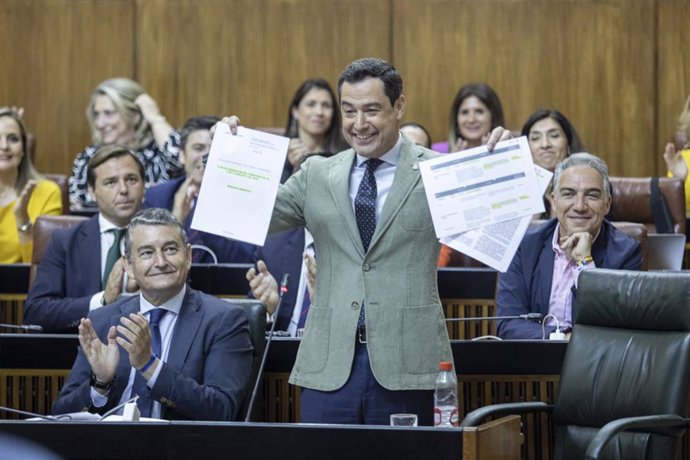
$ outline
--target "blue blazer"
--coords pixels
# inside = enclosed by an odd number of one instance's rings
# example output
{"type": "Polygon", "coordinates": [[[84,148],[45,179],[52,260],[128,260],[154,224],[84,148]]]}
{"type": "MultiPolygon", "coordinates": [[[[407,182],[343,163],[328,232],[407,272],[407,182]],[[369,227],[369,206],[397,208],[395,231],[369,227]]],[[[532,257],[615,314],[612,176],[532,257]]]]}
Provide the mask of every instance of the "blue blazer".
{"type": "MultiPolygon", "coordinates": [[[[554,260],[552,240],[558,219],[553,219],[541,225],[528,229],[506,273],[500,275],[496,300],[498,316],[511,316],[532,313],[540,313],[545,316],[548,312],[552,283],[554,260]]],[[[592,246],[592,255],[596,267],[601,268],[639,270],[642,264],[642,255],[640,243],[617,229],[607,221],[603,221],[600,233],[592,246]]],[[[539,323],[516,319],[499,321],[497,325],[498,336],[504,339],[542,339],[542,329],[539,323]]],[[[549,333],[554,331],[556,327],[546,326],[544,330],[547,338],[549,333]]]]}
{"type": "MultiPolygon", "coordinates": [[[[195,234],[193,244],[200,244],[208,247],[216,254],[219,263],[253,263],[253,256],[257,247],[251,244],[233,240],[220,236],[191,229],[191,224],[194,213],[194,208],[183,224],[189,238],[195,234]]],[[[186,176],[184,176],[153,186],[146,191],[142,208],[164,208],[172,211],[174,203],[175,194],[184,181],[186,176]]],[[[211,255],[204,251],[199,259],[195,249],[194,262],[199,263],[213,263],[211,255]]]]}
{"type": "Polygon", "coordinates": [[[24,305],[24,323],[41,325],[45,331],[74,331],[80,319],[88,314],[90,298],[102,289],[101,266],[100,229],[97,214],[90,219],[67,229],[59,229],[54,232],[38,266],[35,279],[24,305]]]}
{"type": "Polygon", "coordinates": [[[269,235],[263,247],[256,250],[255,261],[263,260],[278,283],[286,272],[290,275],[288,291],[283,297],[279,313],[276,319],[276,330],[287,330],[294,311],[300,279],[305,240],[304,235],[304,226],[269,235]]]}
{"type": "MultiPolygon", "coordinates": [[[[161,403],[161,417],[168,419],[207,420],[232,421],[239,413],[250,377],[252,362],[252,348],[247,315],[243,309],[188,287],[174,330],[167,362],[163,363],[155,385],[150,390],[150,398],[161,403]]],[[[120,356],[115,382],[108,395],[108,403],[102,408],[93,407],[90,392],[91,367],[80,347],[71,372],[58,398],[53,405],[53,414],[59,414],[85,410],[102,413],[117,405],[127,385],[131,369],[127,352],[120,347],[120,356]]],[[[131,296],[93,311],[89,316],[97,335],[105,340],[110,326],[120,324],[120,317],[139,311],[139,296],[131,296]]]]}

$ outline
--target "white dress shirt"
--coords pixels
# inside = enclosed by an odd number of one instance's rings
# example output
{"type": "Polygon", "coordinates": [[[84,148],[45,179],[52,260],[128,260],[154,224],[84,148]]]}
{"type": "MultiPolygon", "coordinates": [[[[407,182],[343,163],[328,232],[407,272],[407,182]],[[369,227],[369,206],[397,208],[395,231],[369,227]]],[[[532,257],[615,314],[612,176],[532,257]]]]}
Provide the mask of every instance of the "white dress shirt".
{"type": "MultiPolygon", "coordinates": [[[[297,336],[297,327],[299,322],[304,301],[305,292],[308,286],[307,277],[307,267],[303,257],[302,259],[299,283],[297,289],[297,297],[296,297],[292,316],[287,331],[293,337],[297,336]]],[[[305,239],[304,252],[308,252],[308,248],[314,243],[313,235],[305,228],[304,230],[305,234],[305,239]]],[[[311,249],[311,255],[314,256],[314,251],[311,249]]]]}

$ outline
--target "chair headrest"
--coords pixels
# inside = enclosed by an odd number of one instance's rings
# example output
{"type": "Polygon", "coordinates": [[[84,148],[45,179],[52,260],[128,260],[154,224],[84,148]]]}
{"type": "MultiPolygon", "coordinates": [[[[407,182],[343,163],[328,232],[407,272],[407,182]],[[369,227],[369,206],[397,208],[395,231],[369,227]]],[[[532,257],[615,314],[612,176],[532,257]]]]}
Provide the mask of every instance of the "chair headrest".
{"type": "Polygon", "coordinates": [[[642,272],[621,270],[596,269],[580,273],[574,311],[574,322],[580,324],[629,329],[673,331],[690,331],[690,272],[642,272]]]}

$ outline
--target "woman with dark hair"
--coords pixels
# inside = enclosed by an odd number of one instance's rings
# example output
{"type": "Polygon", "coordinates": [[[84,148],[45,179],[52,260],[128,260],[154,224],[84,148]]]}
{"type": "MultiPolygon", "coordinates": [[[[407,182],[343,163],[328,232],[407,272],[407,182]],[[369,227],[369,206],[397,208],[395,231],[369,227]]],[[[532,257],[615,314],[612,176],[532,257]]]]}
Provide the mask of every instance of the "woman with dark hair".
{"type": "Polygon", "coordinates": [[[69,179],[71,204],[78,206],[93,203],[87,192],[87,165],[89,160],[101,146],[118,144],[125,146],[134,151],[145,167],[145,183],[147,187],[166,181],[182,172],[178,157],[179,151],[179,136],[161,113],[155,100],[135,81],[125,78],[113,78],[100,83],[94,90],[86,110],[86,116],[92,132],[93,144],[78,154],[73,163],[72,175],[69,179]]]}
{"type": "Polygon", "coordinates": [[[572,153],[576,153],[586,151],[574,127],[562,113],[554,109],[539,109],[530,116],[523,126],[522,135],[527,136],[534,163],[552,172],[555,170],[556,165],[572,153]]]}
{"type": "Polygon", "coordinates": [[[327,152],[338,152],[347,147],[341,135],[340,115],[334,93],[327,81],[323,79],[309,79],[302,83],[295,93],[289,108],[287,125],[284,136],[291,138],[283,178],[283,182],[294,172],[299,169],[299,165],[311,154],[327,152]]]}
{"type": "Polygon", "coordinates": [[[502,106],[496,93],[490,86],[483,83],[473,83],[462,86],[456,95],[451,107],[449,117],[449,123],[448,142],[434,143],[433,150],[443,153],[455,152],[483,145],[487,140],[492,130],[499,126],[504,126],[504,119],[502,106]]]}
{"type": "Polygon", "coordinates": [[[27,130],[18,112],[8,108],[0,108],[0,263],[30,263],[33,244],[33,223],[38,216],[44,214],[59,215],[62,211],[62,199],[60,189],[54,182],[44,179],[35,169],[28,154],[26,136],[27,130]]]}

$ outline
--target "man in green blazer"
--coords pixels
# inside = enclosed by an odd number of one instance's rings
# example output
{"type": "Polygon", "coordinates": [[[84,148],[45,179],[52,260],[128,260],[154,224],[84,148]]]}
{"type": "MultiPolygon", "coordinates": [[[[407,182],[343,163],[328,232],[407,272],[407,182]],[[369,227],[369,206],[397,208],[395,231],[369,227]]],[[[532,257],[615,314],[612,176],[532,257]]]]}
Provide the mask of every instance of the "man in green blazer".
{"type": "MultiPolygon", "coordinates": [[[[440,361],[453,361],[438,290],[436,265],[440,246],[436,237],[419,170],[419,162],[435,157],[432,151],[415,145],[399,133],[399,124],[405,112],[406,101],[402,91],[402,79],[394,67],[380,59],[366,58],[352,62],[341,74],[338,84],[344,136],[352,148],[329,158],[312,157],[279,189],[270,228],[272,232],[305,225],[313,235],[318,253],[317,288],[289,383],[301,386],[301,417],[303,422],[388,424],[391,413],[409,412],[418,414],[421,424],[430,424],[433,412],[432,392],[440,361]]],[[[500,137],[508,137],[509,133],[498,127],[490,140],[492,148],[500,137]]],[[[224,120],[234,131],[240,121],[234,116],[224,120]]]]}

